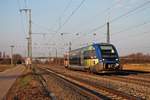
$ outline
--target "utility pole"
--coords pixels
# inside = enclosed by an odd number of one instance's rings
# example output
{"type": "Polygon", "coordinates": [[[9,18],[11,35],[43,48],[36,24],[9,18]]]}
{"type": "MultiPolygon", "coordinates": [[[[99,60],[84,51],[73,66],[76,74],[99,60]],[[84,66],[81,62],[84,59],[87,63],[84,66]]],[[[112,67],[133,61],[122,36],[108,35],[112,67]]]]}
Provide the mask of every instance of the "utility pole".
{"type": "Polygon", "coordinates": [[[55,54],[57,60],[57,48],[55,48],[56,56],[55,54]]]}
{"type": "Polygon", "coordinates": [[[48,58],[49,62],[50,65],[50,60],[51,56],[50,47],[48,47],[49,54],[48,58]]]}
{"type": "Polygon", "coordinates": [[[56,58],[56,63],[55,61],[56,65],[58,63],[57,60],[58,62],[57,52],[57,48],[55,48],[55,50],[56,56],[55,54],[56,58]]]}
{"type": "Polygon", "coordinates": [[[72,45],[70,41],[69,43],[69,51],[71,51],[71,45],[72,45]]]}
{"type": "Polygon", "coordinates": [[[11,64],[13,67],[13,51],[14,45],[9,46],[11,47],[11,64]]]}
{"type": "Polygon", "coordinates": [[[107,22],[107,43],[110,43],[110,35],[109,26],[109,22],[107,22]]]}
{"type": "Polygon", "coordinates": [[[32,28],[31,23],[32,25],[31,16],[31,9],[20,9],[20,12],[24,11],[25,13],[29,12],[29,32],[28,30],[29,37],[27,38],[28,42],[28,58],[30,58],[31,65],[32,63],[32,30],[31,26],[32,28]]]}
{"type": "Polygon", "coordinates": [[[31,57],[30,56],[29,50],[30,52],[29,45],[29,37],[25,38],[27,39],[27,49],[28,53],[27,51],[27,57],[31,57]]]}

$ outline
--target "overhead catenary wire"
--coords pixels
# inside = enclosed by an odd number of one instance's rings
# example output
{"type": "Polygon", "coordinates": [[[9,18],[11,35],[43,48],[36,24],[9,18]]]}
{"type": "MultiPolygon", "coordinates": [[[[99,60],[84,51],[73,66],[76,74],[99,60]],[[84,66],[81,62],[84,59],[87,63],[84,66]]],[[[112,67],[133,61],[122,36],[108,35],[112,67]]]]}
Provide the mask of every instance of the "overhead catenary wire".
{"type": "Polygon", "coordinates": [[[146,1],[148,2],[145,2],[142,4],[138,6],[133,9],[132,9],[129,11],[111,20],[110,23],[111,23],[118,20],[123,17],[124,17],[137,10],[145,6],[146,5],[150,4],[150,1],[146,1]]]}
{"type": "Polygon", "coordinates": [[[40,28],[44,29],[48,31],[48,33],[54,32],[55,32],[55,31],[49,28],[39,24],[37,22],[33,21],[32,20],[32,24],[40,28]],[[52,32],[50,32],[50,31],[51,31],[52,32]]]}
{"type": "MultiPolygon", "coordinates": [[[[122,30],[114,33],[113,36],[116,35],[118,35],[118,33],[121,33],[132,30],[132,29],[136,29],[140,27],[150,23],[150,21],[145,21],[145,22],[132,26],[122,30]]],[[[147,32],[140,33],[142,34],[140,35],[136,35],[138,34],[133,35],[133,37],[137,37],[140,36],[140,37],[145,35],[149,35],[146,33],[150,33],[148,30],[147,32]],[[147,34],[144,34],[145,33],[147,34]]],[[[129,35],[128,37],[130,37],[129,35]]],[[[123,38],[123,40],[124,40],[124,39],[123,38]]]]}
{"type": "MultiPolygon", "coordinates": [[[[53,34],[57,32],[54,30],[51,29],[53,28],[49,28],[42,25],[34,21],[32,21],[32,25],[33,24],[38,27],[46,30],[49,32],[47,33],[44,34],[47,35],[48,35],[48,33],[52,34],[53,34]],[[53,32],[50,32],[48,31],[52,31],[53,32]]],[[[63,11],[59,17],[58,19],[62,19],[63,18],[63,14],[68,10],[73,0],[70,0],[65,7],[63,11]]],[[[26,1],[27,0],[25,0],[25,1],[26,1]]],[[[61,25],[60,24],[60,26],[61,26],[61,25]]]]}
{"type": "MultiPolygon", "coordinates": [[[[45,29],[49,31],[49,30],[51,30],[46,27],[38,24],[34,22],[33,21],[32,19],[31,24],[33,24],[41,28],[45,29]]],[[[42,34],[44,38],[46,34],[47,36],[48,34],[48,33],[32,33],[35,34],[42,34]]],[[[24,0],[24,8],[27,8],[27,0],[24,0]]],[[[18,0],[18,2],[19,2],[19,1],[18,0]]],[[[20,9],[19,8],[19,10],[20,10],[20,9]]],[[[23,21],[22,20],[22,22],[23,22],[23,21]]]]}
{"type": "MultiPolygon", "coordinates": [[[[141,37],[146,35],[150,35],[147,33],[150,33],[150,29],[149,31],[146,31],[138,33],[138,35],[136,34],[131,34],[127,36],[129,40],[129,37],[133,39],[134,38],[141,37]]],[[[120,39],[119,41],[126,41],[125,37],[123,36],[124,39],[120,39]]]]}
{"type": "Polygon", "coordinates": [[[140,37],[146,35],[150,35],[147,33],[150,33],[150,30],[148,31],[143,32],[139,35],[135,35],[135,34],[131,36],[135,37],[140,36],[140,37]]]}
{"type": "MultiPolygon", "coordinates": [[[[127,12],[126,12],[119,16],[109,21],[111,23],[116,21],[122,18],[123,17],[127,16],[128,15],[133,12],[134,12],[139,9],[145,6],[146,5],[150,4],[150,1],[147,1],[138,6],[133,9],[132,9],[127,12]]],[[[107,24],[105,22],[104,24],[95,28],[90,31],[91,32],[97,31],[98,30],[102,28],[107,24]]]]}
{"type": "MultiPolygon", "coordinates": [[[[124,32],[128,30],[132,29],[132,25],[131,27],[124,29],[113,34],[112,36],[119,33],[124,32]]],[[[101,29],[102,26],[102,28],[106,26],[104,25],[105,26],[102,25],[101,27],[98,27],[92,30],[92,32],[96,31],[100,29],[99,28],[101,29]]],[[[114,22],[122,18],[122,17],[118,19],[111,22],[114,22]]],[[[141,25],[139,25],[139,26],[137,24],[137,27],[143,26],[141,25]]],[[[130,14],[129,12],[128,16],[130,14]]],[[[63,27],[62,25],[61,28],[63,27]]],[[[27,0],[23,0],[25,1],[27,0]]],[[[134,26],[136,27],[136,25],[134,26]]],[[[42,27],[41,25],[40,27],[42,27]]],[[[127,16],[127,15],[126,14],[126,16],[127,16]]],[[[119,16],[118,15],[118,17],[119,17],[119,16]]],[[[116,18],[117,18],[117,17],[116,16],[116,18]]],[[[144,23],[143,22],[143,24],[144,24],[144,23]]],[[[44,27],[43,26],[43,28],[44,28],[44,27]]],[[[45,29],[46,29],[46,28],[45,27],[45,29]]],[[[133,27],[133,29],[134,29],[134,28],[133,27]]],[[[94,33],[92,33],[92,34],[93,34],[94,33]]]]}
{"type": "Polygon", "coordinates": [[[57,32],[69,21],[74,14],[75,14],[85,1],[86,0],[82,0],[81,2],[72,12],[62,25],[63,26],[59,27],[57,31],[55,32],[57,32]]]}
{"type": "MultiPolygon", "coordinates": [[[[109,7],[100,12],[99,14],[108,12],[108,11],[112,10],[114,6],[115,6],[122,1],[120,0],[118,1],[117,2],[113,4],[109,7]]],[[[103,28],[106,24],[104,22],[104,24],[91,30],[89,30],[91,31],[87,33],[91,33],[97,30],[98,29],[103,28]]],[[[97,14],[93,17],[97,17],[98,14],[97,14]]],[[[76,32],[79,34],[81,32],[76,32]]],[[[83,35],[88,35],[86,33],[83,35]]],[[[91,18],[93,18],[92,16],[91,18]]],[[[92,19],[91,21],[93,21],[92,19]]],[[[88,22],[89,22],[89,21],[88,20],[88,22]]]]}
{"type": "MultiPolygon", "coordinates": [[[[22,27],[23,32],[26,38],[26,31],[24,30],[26,30],[23,20],[23,16],[19,13],[20,17],[20,23],[22,27]]],[[[18,10],[19,11],[20,11],[21,8],[19,0],[17,0],[18,10]]]]}
{"type": "Polygon", "coordinates": [[[70,0],[63,11],[61,15],[60,15],[58,19],[59,21],[59,29],[61,26],[61,21],[64,16],[63,17],[64,14],[69,8],[72,2],[72,0],[70,0]]]}
{"type": "MultiPolygon", "coordinates": [[[[95,19],[97,17],[98,17],[99,14],[102,16],[101,14],[103,14],[111,11],[113,8],[114,7],[117,5],[119,4],[117,3],[119,3],[123,0],[118,0],[117,2],[113,4],[109,7],[105,9],[97,14],[91,17],[90,19],[93,19],[91,20],[86,21],[89,23],[94,21],[92,20],[95,19]]],[[[101,26],[94,29],[93,28],[93,32],[95,30],[98,30],[96,29],[101,27],[101,26]]],[[[102,24],[102,26],[103,26],[103,25],[102,24]]],[[[92,30],[91,29],[91,31],[92,31],[92,30]]]]}
{"type": "Polygon", "coordinates": [[[63,26],[64,27],[66,23],[68,23],[71,18],[79,9],[83,4],[85,1],[86,0],[82,0],[80,3],[72,12],[64,22],[61,26],[61,27],[60,27],[56,30],[56,34],[63,26]]]}
{"type": "MultiPolygon", "coordinates": [[[[131,27],[129,27],[120,31],[116,32],[114,32],[114,34],[112,36],[120,35],[118,34],[121,33],[132,30],[133,29],[138,29],[138,28],[148,24],[150,24],[150,20],[148,21],[146,21],[142,23],[135,25],[131,27]]],[[[131,38],[140,37],[145,35],[149,35],[147,34],[150,33],[150,31],[144,31],[146,32],[141,32],[141,35],[134,34],[130,34],[126,37],[133,37],[131,38]]],[[[127,39],[119,39],[121,40],[119,41],[125,40],[127,39]]],[[[124,38],[124,36],[122,37],[124,38]]]]}
{"type": "MultiPolygon", "coordinates": [[[[116,21],[122,18],[123,17],[124,17],[137,10],[145,6],[146,5],[150,4],[150,1],[146,1],[148,2],[145,2],[133,9],[132,9],[125,13],[109,21],[111,22],[111,23],[116,21]]],[[[89,31],[91,32],[88,33],[92,33],[104,27],[105,27],[106,23],[104,23],[104,24],[89,31]]],[[[134,27],[139,27],[149,23],[150,22],[144,22],[144,23],[137,25],[134,26],[125,30],[123,30],[119,31],[121,32],[125,31],[129,29],[136,28],[134,27]]],[[[83,34],[86,35],[88,34],[83,34]]],[[[118,32],[117,31],[117,33],[118,33],[118,32]]]]}
{"type": "Polygon", "coordinates": [[[69,1],[66,6],[65,6],[63,11],[61,13],[57,19],[55,23],[58,22],[59,22],[59,29],[61,26],[61,20],[64,16],[64,14],[69,8],[73,0],[69,0],[69,1]]]}
{"type": "Polygon", "coordinates": [[[132,30],[133,29],[137,29],[137,28],[145,25],[150,23],[150,19],[149,21],[146,21],[142,23],[129,27],[125,29],[121,30],[117,32],[114,32],[113,36],[118,34],[121,33],[132,30]]]}
{"type": "Polygon", "coordinates": [[[70,0],[63,11],[61,16],[62,18],[62,16],[69,8],[73,0],[70,0]]]}
{"type": "MultiPolygon", "coordinates": [[[[129,36],[127,37],[129,40],[132,39],[133,42],[133,38],[136,39],[137,37],[140,37],[140,38],[146,35],[150,35],[149,33],[150,33],[150,30],[144,32],[140,32],[140,34],[138,35],[137,34],[134,34],[134,35],[132,34],[132,36],[129,36]],[[130,38],[129,38],[130,37],[130,38]]],[[[145,46],[145,45],[142,45],[142,46],[141,45],[136,45],[136,46],[139,46],[140,48],[144,48],[145,49],[145,48],[150,48],[150,46],[145,46]]],[[[125,37],[123,37],[124,39],[121,39],[119,41],[122,41],[118,43],[122,43],[123,41],[126,41],[127,42],[126,40],[125,37]]],[[[135,44],[134,44],[134,47],[130,47],[131,50],[135,49],[135,44]]],[[[134,42],[136,42],[135,40],[134,42]]],[[[139,39],[138,40],[139,41],[139,39]]],[[[130,41],[130,42],[132,42],[130,41]]],[[[116,42],[116,41],[115,41],[116,42]]],[[[124,42],[125,43],[125,42],[124,42]]],[[[133,43],[132,43],[133,44],[133,43]]]]}
{"type": "MultiPolygon", "coordinates": [[[[107,12],[112,10],[114,6],[115,8],[116,4],[117,6],[119,2],[120,4],[121,0],[119,0],[113,4],[109,7],[105,9],[104,10],[92,17],[91,18],[97,17],[98,14],[106,13],[107,12]]],[[[104,24],[89,31],[88,33],[91,33],[99,29],[104,27],[106,24],[104,22],[104,24]]],[[[92,21],[94,20],[90,20],[90,22],[92,21]]],[[[88,20],[88,22],[89,22],[89,21],[88,20]]]]}

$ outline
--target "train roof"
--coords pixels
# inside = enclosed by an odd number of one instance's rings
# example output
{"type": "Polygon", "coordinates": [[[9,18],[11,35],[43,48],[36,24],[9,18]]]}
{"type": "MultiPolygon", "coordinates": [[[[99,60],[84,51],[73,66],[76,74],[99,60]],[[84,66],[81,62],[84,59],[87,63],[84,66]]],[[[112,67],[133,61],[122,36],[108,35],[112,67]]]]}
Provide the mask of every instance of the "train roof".
{"type": "Polygon", "coordinates": [[[72,52],[77,51],[83,49],[84,49],[91,46],[98,45],[113,45],[109,43],[94,43],[89,45],[76,49],[69,51],[72,52]]]}

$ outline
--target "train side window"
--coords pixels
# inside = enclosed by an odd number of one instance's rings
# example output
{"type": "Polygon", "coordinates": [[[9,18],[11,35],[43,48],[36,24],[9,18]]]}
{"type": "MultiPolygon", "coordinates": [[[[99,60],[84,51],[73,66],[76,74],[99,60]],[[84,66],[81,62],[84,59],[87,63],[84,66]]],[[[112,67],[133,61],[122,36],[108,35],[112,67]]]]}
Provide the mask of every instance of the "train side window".
{"type": "Polygon", "coordinates": [[[87,50],[89,51],[84,51],[83,56],[84,54],[84,59],[95,59],[96,57],[95,50],[87,50]]]}

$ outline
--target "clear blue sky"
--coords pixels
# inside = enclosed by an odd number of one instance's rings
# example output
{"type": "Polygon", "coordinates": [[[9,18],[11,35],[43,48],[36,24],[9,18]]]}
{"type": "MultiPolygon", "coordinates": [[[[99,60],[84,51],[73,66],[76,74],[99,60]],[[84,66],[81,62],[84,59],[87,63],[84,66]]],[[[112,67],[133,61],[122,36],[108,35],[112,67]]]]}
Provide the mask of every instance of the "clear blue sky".
{"type": "Polygon", "coordinates": [[[27,42],[26,38],[28,35],[28,22],[27,24],[28,19],[26,13],[20,13],[19,10],[21,8],[28,8],[32,9],[32,33],[47,33],[47,35],[38,35],[34,34],[32,35],[33,39],[33,56],[48,56],[50,52],[53,57],[56,49],[56,47],[58,51],[58,55],[62,55],[66,51],[68,50],[68,42],[71,41],[72,43],[72,50],[94,42],[106,42],[106,25],[98,30],[92,30],[104,24],[108,21],[111,21],[119,16],[123,15],[125,13],[134,9],[143,4],[142,7],[115,21],[110,23],[111,42],[117,47],[120,55],[124,55],[137,52],[150,53],[150,28],[149,30],[150,22],[150,5],[149,0],[85,0],[79,9],[77,9],[82,1],[83,0],[0,0],[0,51],[4,51],[8,54],[10,54],[10,45],[15,45],[14,51],[23,55],[27,55],[27,42]],[[60,33],[67,33],[62,36],[61,37],[60,33]],[[65,24],[65,22],[69,17],[69,19],[65,24]],[[76,33],[80,33],[77,37],[76,33]],[[96,32],[96,36],[92,35],[96,32]],[[145,4],[143,3],[148,2],[145,4]],[[72,13],[74,14],[71,16],[72,13]]]}

